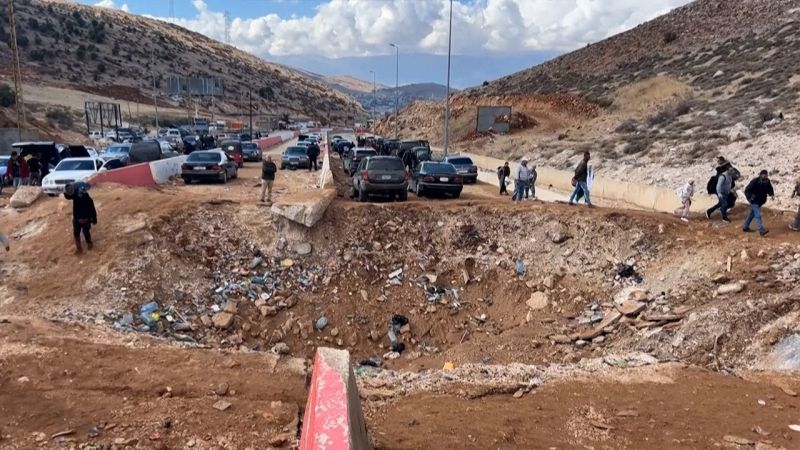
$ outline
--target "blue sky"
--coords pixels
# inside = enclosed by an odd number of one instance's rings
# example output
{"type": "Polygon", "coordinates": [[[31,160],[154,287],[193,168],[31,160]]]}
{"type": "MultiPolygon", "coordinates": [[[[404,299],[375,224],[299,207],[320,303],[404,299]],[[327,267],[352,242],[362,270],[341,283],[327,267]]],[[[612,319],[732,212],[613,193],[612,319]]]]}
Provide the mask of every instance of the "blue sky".
{"type": "MultiPolygon", "coordinates": [[[[363,79],[374,66],[382,84],[394,84],[387,62],[395,54],[389,43],[397,43],[403,59],[410,60],[400,75],[401,83],[422,81],[443,82],[441,67],[447,52],[449,0],[174,0],[174,19],[169,15],[169,0],[79,0],[83,3],[122,9],[132,13],[166,20],[221,41],[225,39],[225,12],[229,12],[230,44],[268,60],[280,62],[325,75],[352,75],[363,79]]],[[[454,86],[463,88],[499,77],[629,29],[688,2],[684,0],[459,0],[454,3],[452,29],[454,86]]]]}

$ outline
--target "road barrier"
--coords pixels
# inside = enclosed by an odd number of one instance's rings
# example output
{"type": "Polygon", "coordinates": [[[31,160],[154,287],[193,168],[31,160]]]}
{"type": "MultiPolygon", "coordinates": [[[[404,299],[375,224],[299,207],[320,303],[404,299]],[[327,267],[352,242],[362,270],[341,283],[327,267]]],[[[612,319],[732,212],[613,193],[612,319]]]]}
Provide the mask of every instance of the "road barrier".
{"type": "Polygon", "coordinates": [[[350,365],[350,356],[348,351],[321,347],[316,350],[310,389],[304,416],[299,450],[370,450],[370,446],[354,373],[350,365]]]}

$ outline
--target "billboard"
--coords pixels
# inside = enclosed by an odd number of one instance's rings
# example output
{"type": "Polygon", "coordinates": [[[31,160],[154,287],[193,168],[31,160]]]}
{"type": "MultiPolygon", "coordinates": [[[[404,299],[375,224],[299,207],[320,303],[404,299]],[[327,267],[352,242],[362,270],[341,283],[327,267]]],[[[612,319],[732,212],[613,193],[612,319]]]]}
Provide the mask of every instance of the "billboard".
{"type": "Polygon", "coordinates": [[[507,106],[479,106],[477,110],[477,118],[476,131],[481,132],[487,132],[491,130],[496,133],[505,133],[509,132],[510,126],[511,108],[507,106]]]}
{"type": "Polygon", "coordinates": [[[181,96],[185,95],[200,96],[224,96],[224,83],[222,79],[214,78],[192,77],[180,77],[172,76],[167,79],[166,88],[168,95],[177,95],[181,96]]]}

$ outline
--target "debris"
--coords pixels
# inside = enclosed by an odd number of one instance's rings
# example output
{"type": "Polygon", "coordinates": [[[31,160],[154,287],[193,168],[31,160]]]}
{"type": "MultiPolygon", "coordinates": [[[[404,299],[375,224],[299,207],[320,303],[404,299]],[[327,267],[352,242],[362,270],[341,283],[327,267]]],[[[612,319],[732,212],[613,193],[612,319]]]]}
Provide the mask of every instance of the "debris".
{"type": "Polygon", "coordinates": [[[445,362],[443,366],[443,370],[447,371],[451,371],[455,369],[455,366],[453,362],[447,361],[449,362],[445,362]]]}
{"type": "Polygon", "coordinates": [[[385,353],[383,356],[384,359],[395,360],[393,359],[398,359],[401,355],[399,352],[393,351],[392,351],[385,353]]]}
{"type": "Polygon", "coordinates": [[[17,379],[17,381],[18,383],[23,384],[27,383],[31,380],[26,376],[22,376],[17,379]]]}
{"type": "Polygon", "coordinates": [[[646,302],[648,299],[648,291],[634,286],[631,286],[623,289],[614,296],[614,300],[615,304],[622,304],[627,301],[640,302],[646,302]]]}
{"type": "Polygon", "coordinates": [[[234,314],[230,312],[226,311],[222,311],[213,315],[211,319],[214,327],[218,329],[226,329],[230,327],[233,323],[234,318],[234,314]]]}
{"type": "Polygon", "coordinates": [[[513,398],[519,399],[519,398],[523,397],[525,393],[524,389],[519,389],[513,394],[513,398]]]}
{"type": "Polygon", "coordinates": [[[291,351],[289,347],[286,343],[280,342],[278,342],[271,348],[271,352],[278,355],[285,356],[283,355],[288,355],[291,351]]]}
{"type": "Polygon", "coordinates": [[[724,441],[739,445],[744,445],[748,446],[756,444],[755,443],[755,442],[745,438],[733,435],[725,435],[723,438],[724,441]]]}
{"type": "Polygon", "coordinates": [[[261,265],[263,261],[263,258],[259,257],[254,257],[251,261],[249,265],[249,270],[253,270],[261,265]]]}
{"type": "Polygon", "coordinates": [[[317,319],[315,323],[315,327],[318,331],[322,331],[328,324],[328,320],[325,316],[321,316],[321,317],[317,319]]]}
{"type": "Polygon", "coordinates": [[[387,334],[393,351],[400,353],[405,349],[405,345],[397,339],[397,334],[400,332],[401,328],[409,323],[407,318],[400,314],[396,314],[391,317],[389,330],[387,334]]]}
{"type": "Polygon", "coordinates": [[[712,281],[717,284],[722,284],[727,283],[731,280],[730,279],[726,274],[722,273],[718,274],[712,278],[712,281]]]}
{"type": "Polygon", "coordinates": [[[362,290],[364,289],[360,290],[360,294],[364,302],[367,302],[369,298],[367,293],[366,290],[362,290]]]}
{"type": "Polygon", "coordinates": [[[796,391],[793,390],[786,386],[779,386],[782,391],[787,395],[792,397],[796,397],[798,395],[796,391]]]}
{"type": "Polygon", "coordinates": [[[228,383],[221,383],[215,388],[214,393],[219,396],[224,396],[228,393],[229,387],[228,383]]]}
{"type": "Polygon", "coordinates": [[[515,264],[515,270],[518,276],[519,274],[520,276],[525,275],[526,271],[526,270],[525,266],[522,260],[517,260],[515,264]]]}
{"type": "Polygon", "coordinates": [[[220,411],[224,411],[230,408],[232,404],[230,402],[223,400],[219,400],[213,404],[212,407],[220,411]]]}
{"type": "Polygon", "coordinates": [[[308,255],[312,253],[312,245],[307,242],[301,242],[303,243],[298,243],[294,245],[292,249],[294,253],[300,256],[304,256],[308,255]]]}
{"type": "Polygon", "coordinates": [[[622,410],[624,411],[620,411],[615,415],[618,417],[638,417],[639,415],[637,411],[633,410],[622,410]]]}
{"type": "Polygon", "coordinates": [[[401,277],[403,273],[403,269],[401,268],[389,273],[388,278],[391,279],[399,278],[401,277]]]}
{"type": "Polygon", "coordinates": [[[542,292],[534,292],[526,302],[527,306],[532,310],[539,310],[543,309],[547,307],[549,303],[549,299],[546,293],[542,292]]]}
{"type": "Polygon", "coordinates": [[[726,284],[719,286],[717,290],[717,294],[721,295],[725,295],[737,293],[743,291],[744,287],[740,282],[726,284]]]}
{"type": "Polygon", "coordinates": [[[294,265],[294,261],[291,259],[288,258],[281,261],[281,266],[286,269],[290,268],[294,265]]]}
{"type": "Polygon", "coordinates": [[[642,302],[630,300],[627,300],[621,304],[617,304],[616,307],[617,310],[624,315],[629,316],[633,316],[637,315],[644,310],[647,305],[642,302]]]}
{"type": "Polygon", "coordinates": [[[612,426],[603,422],[601,422],[597,420],[591,420],[590,423],[593,427],[604,430],[613,430],[616,428],[612,426]]]}
{"type": "Polygon", "coordinates": [[[382,362],[379,358],[373,357],[372,357],[361,360],[359,363],[360,366],[374,367],[378,368],[382,366],[382,362]]]}
{"type": "Polygon", "coordinates": [[[160,320],[160,316],[158,312],[159,306],[157,302],[153,301],[145,304],[140,307],[139,316],[142,320],[148,327],[152,327],[154,325],[160,320]]]}
{"type": "Polygon", "coordinates": [[[52,434],[50,437],[51,440],[60,437],[71,435],[75,433],[75,430],[71,429],[69,429],[52,434]]]}

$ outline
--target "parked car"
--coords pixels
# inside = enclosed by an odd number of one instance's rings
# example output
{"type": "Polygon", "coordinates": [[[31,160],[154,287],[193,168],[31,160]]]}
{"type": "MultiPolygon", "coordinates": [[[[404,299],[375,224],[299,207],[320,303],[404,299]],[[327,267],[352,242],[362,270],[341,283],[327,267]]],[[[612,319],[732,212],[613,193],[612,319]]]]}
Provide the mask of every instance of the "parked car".
{"type": "Polygon", "coordinates": [[[168,158],[178,156],[178,153],[172,149],[171,145],[167,141],[148,140],[132,144],[129,153],[129,164],[133,164],[145,162],[150,162],[168,158]]]}
{"type": "Polygon", "coordinates": [[[100,131],[96,131],[93,131],[88,134],[88,137],[93,140],[99,140],[104,138],[103,133],[100,131]]]}
{"type": "Polygon", "coordinates": [[[362,159],[368,157],[377,156],[377,152],[373,149],[369,148],[353,148],[349,153],[349,157],[345,157],[343,164],[345,171],[347,171],[351,177],[358,167],[362,159]]]}
{"type": "Polygon", "coordinates": [[[2,155],[0,158],[0,186],[4,186],[6,182],[6,177],[8,162],[10,159],[10,155],[2,155]]]}
{"type": "Polygon", "coordinates": [[[310,161],[306,153],[306,147],[302,146],[290,146],[282,154],[280,168],[283,169],[301,169],[303,168],[308,169],[310,166],[310,161]]]}
{"type": "Polygon", "coordinates": [[[195,181],[220,181],[225,184],[230,179],[238,178],[238,167],[235,161],[231,158],[222,150],[204,150],[191,153],[181,167],[181,177],[187,185],[195,181]]]}
{"type": "Polygon", "coordinates": [[[243,142],[248,142],[252,141],[252,136],[249,134],[241,134],[239,137],[239,139],[243,142]]]}
{"type": "Polygon", "coordinates": [[[200,142],[196,135],[190,135],[183,138],[183,153],[187,155],[195,151],[200,149],[200,142]]]}
{"type": "Polygon", "coordinates": [[[478,167],[469,157],[456,155],[449,155],[444,158],[443,162],[447,162],[453,164],[456,168],[458,174],[462,176],[465,184],[468,183],[476,183],[478,176],[478,167]]]}
{"type": "Polygon", "coordinates": [[[161,159],[165,159],[177,156],[181,154],[176,148],[175,143],[164,140],[159,140],[158,142],[160,146],[161,152],[161,159]]]}
{"type": "Polygon", "coordinates": [[[407,141],[402,141],[397,144],[393,144],[393,146],[396,146],[396,155],[402,157],[405,153],[407,151],[414,149],[418,147],[427,147],[430,151],[430,145],[428,141],[424,140],[405,140],[407,141]]]}
{"type": "Polygon", "coordinates": [[[108,161],[115,159],[119,160],[125,165],[129,164],[130,158],[130,151],[132,144],[128,143],[112,144],[105,151],[98,156],[103,160],[108,161]]]}
{"type": "Polygon", "coordinates": [[[104,161],[99,158],[86,157],[82,158],[69,158],[61,160],[51,173],[43,178],[42,183],[42,188],[43,192],[49,195],[57,195],[63,193],[64,187],[68,184],[78,181],[85,181],[92,175],[98,172],[104,166],[104,161]]]}
{"type": "Polygon", "coordinates": [[[105,162],[102,168],[103,171],[118,169],[126,166],[125,165],[120,159],[112,159],[105,161],[105,162]]]}
{"type": "Polygon", "coordinates": [[[352,187],[351,198],[357,198],[362,202],[367,201],[370,195],[387,195],[402,201],[407,200],[408,190],[408,174],[402,161],[396,156],[373,156],[362,159],[352,178],[352,187]]]}
{"type": "Polygon", "coordinates": [[[242,142],[238,140],[227,140],[221,142],[220,146],[225,153],[234,160],[239,168],[243,167],[244,159],[242,148],[242,142]]]}
{"type": "Polygon", "coordinates": [[[415,170],[411,173],[411,178],[407,188],[415,193],[419,197],[431,194],[448,194],[458,199],[463,189],[463,178],[457,172],[456,167],[449,163],[430,161],[426,161],[419,164],[415,170]]]}
{"type": "Polygon", "coordinates": [[[261,148],[256,143],[252,142],[243,142],[242,145],[242,149],[244,161],[255,161],[257,162],[263,160],[262,152],[261,148]]]}

